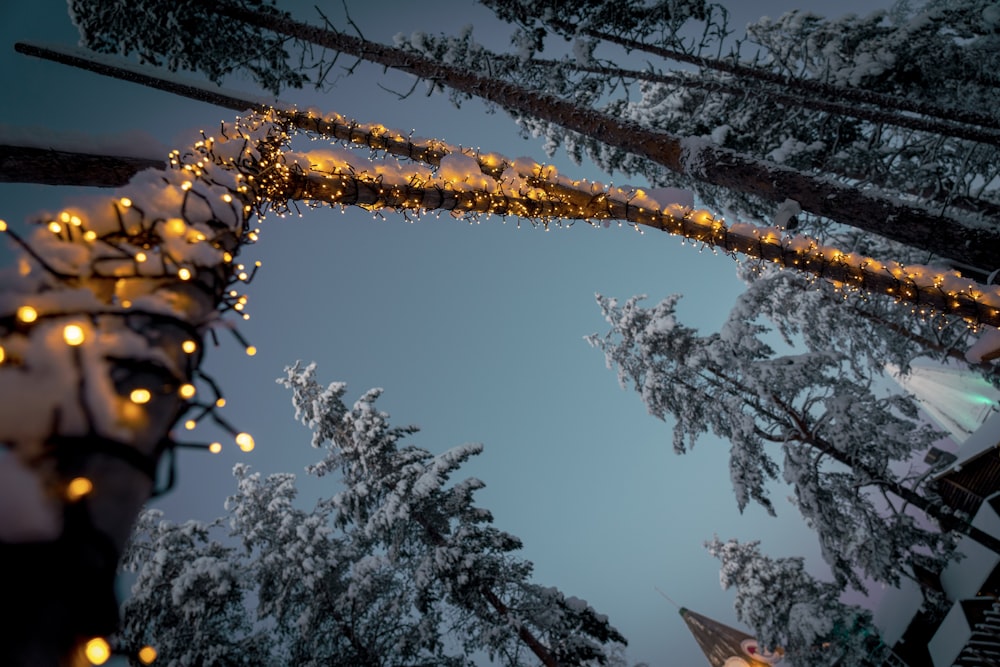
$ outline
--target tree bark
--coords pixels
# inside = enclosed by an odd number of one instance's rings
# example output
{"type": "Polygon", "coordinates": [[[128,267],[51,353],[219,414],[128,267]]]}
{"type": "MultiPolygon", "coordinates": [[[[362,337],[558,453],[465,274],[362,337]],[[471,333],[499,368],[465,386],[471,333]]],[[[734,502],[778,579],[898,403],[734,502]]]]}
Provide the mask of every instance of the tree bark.
{"type": "Polygon", "coordinates": [[[103,187],[119,187],[125,185],[134,174],[146,168],[164,169],[166,165],[165,161],[143,158],[88,154],[55,149],[2,145],[0,149],[0,182],[103,187]]]}
{"type": "Polygon", "coordinates": [[[992,129],[1000,129],[1000,119],[990,115],[966,110],[938,106],[933,104],[859,88],[844,87],[812,79],[794,78],[770,71],[720,59],[707,58],[630,39],[591,29],[585,29],[583,34],[621,46],[628,50],[638,50],[665,58],[731,74],[746,79],[755,79],[824,98],[828,100],[846,100],[888,109],[907,111],[948,121],[956,121],[992,129]]]}
{"type": "Polygon", "coordinates": [[[393,68],[553,123],[653,161],[673,171],[686,174],[705,182],[779,202],[793,198],[803,210],[945,257],[980,267],[994,267],[1000,254],[1000,238],[994,230],[967,226],[954,217],[938,214],[923,207],[895,200],[883,193],[854,188],[713,145],[707,141],[651,131],[635,123],[614,118],[544,94],[501,81],[492,80],[391,47],[276,16],[265,16],[224,1],[212,7],[227,17],[393,68]]]}

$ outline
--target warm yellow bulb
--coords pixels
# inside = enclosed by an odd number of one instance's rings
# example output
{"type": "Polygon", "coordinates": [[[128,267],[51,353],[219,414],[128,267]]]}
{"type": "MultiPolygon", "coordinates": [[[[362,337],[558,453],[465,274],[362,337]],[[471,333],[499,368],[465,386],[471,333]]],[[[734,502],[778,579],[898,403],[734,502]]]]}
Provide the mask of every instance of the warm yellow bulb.
{"type": "Polygon", "coordinates": [[[63,337],[66,343],[71,346],[77,346],[82,344],[85,339],[84,331],[81,326],[74,324],[69,324],[64,327],[63,333],[63,337]]]}
{"type": "Polygon", "coordinates": [[[74,502],[79,500],[93,491],[93,483],[87,477],[78,477],[71,480],[67,485],[65,493],[67,500],[74,502]]]}
{"type": "Polygon", "coordinates": [[[194,353],[197,349],[197,345],[195,341],[191,340],[185,340],[182,344],[182,349],[185,353],[190,354],[194,353]]]}
{"type": "Polygon", "coordinates": [[[212,442],[208,447],[210,453],[217,454],[222,451],[222,447],[221,443],[217,442],[212,442]]]}
{"type": "Polygon", "coordinates": [[[246,354],[249,356],[255,356],[257,352],[257,348],[255,346],[251,345],[246,348],[246,354]]]}
{"type": "Polygon", "coordinates": [[[187,420],[184,425],[185,429],[188,430],[193,430],[196,426],[197,425],[195,420],[187,420]]]}
{"type": "Polygon", "coordinates": [[[193,384],[189,383],[185,383],[180,386],[178,392],[181,397],[185,399],[189,399],[193,397],[196,393],[196,388],[193,384]]]}
{"type": "Polygon", "coordinates": [[[48,228],[52,233],[57,234],[62,231],[62,227],[60,223],[56,221],[49,221],[48,228]]]}
{"type": "Polygon", "coordinates": [[[222,199],[227,203],[233,202],[232,201],[232,196],[228,193],[227,193],[223,195],[222,199]]]}
{"type": "Polygon", "coordinates": [[[7,231],[8,227],[7,222],[4,220],[0,219],[0,232],[4,232],[7,231]]]}
{"type": "Polygon", "coordinates": [[[157,651],[151,646],[148,645],[143,647],[138,651],[137,656],[140,662],[145,665],[150,665],[157,659],[157,651]]]}
{"type": "MultiPolygon", "coordinates": [[[[226,400],[221,397],[217,399],[215,403],[216,407],[223,408],[226,404],[226,400]]],[[[1,351],[3,349],[1,348],[0,348],[1,351]]],[[[0,358],[1,361],[3,359],[1,358],[0,358]]]]}
{"type": "Polygon", "coordinates": [[[181,186],[182,190],[186,191],[190,190],[192,186],[192,182],[188,181],[185,181],[181,186]]]}
{"type": "Polygon", "coordinates": [[[242,432],[235,437],[235,441],[242,451],[249,452],[253,450],[255,446],[254,438],[249,433],[242,432]]]}
{"type": "Polygon", "coordinates": [[[132,201],[130,198],[126,197],[120,197],[120,202],[123,207],[131,207],[132,205],[132,201]]]}
{"type": "Polygon", "coordinates": [[[179,218],[170,218],[165,224],[167,231],[175,236],[179,236],[185,232],[187,226],[183,220],[179,218]]]}
{"type": "Polygon", "coordinates": [[[135,260],[140,263],[147,261],[147,257],[146,253],[140,251],[134,256],[135,260]]]}
{"type": "Polygon", "coordinates": [[[104,638],[96,637],[85,643],[85,655],[92,665],[103,665],[110,657],[111,653],[110,646],[104,638]]]}
{"type": "Polygon", "coordinates": [[[82,220],[79,216],[73,215],[70,218],[69,222],[74,226],[78,227],[82,226],[82,220]]]}
{"type": "Polygon", "coordinates": [[[38,316],[36,309],[30,306],[23,306],[17,309],[17,318],[25,323],[31,323],[37,320],[38,316]]]}
{"type": "Polygon", "coordinates": [[[192,276],[191,271],[185,267],[181,267],[178,272],[178,278],[183,281],[189,280],[192,276]]]}
{"type": "Polygon", "coordinates": [[[0,364],[1,364],[5,361],[6,357],[6,353],[5,349],[1,346],[0,347],[0,364]]]}
{"type": "Polygon", "coordinates": [[[85,240],[90,241],[96,240],[98,234],[92,230],[85,231],[83,236],[85,240]]]}
{"type": "Polygon", "coordinates": [[[142,388],[139,388],[132,390],[129,397],[132,402],[141,405],[149,402],[152,397],[151,393],[148,389],[142,388]]]}

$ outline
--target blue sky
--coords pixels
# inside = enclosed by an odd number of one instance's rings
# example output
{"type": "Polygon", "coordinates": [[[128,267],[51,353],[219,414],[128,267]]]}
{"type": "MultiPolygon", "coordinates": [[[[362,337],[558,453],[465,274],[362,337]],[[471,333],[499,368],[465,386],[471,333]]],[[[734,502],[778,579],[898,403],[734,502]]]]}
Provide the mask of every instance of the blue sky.
{"type": "MultiPolygon", "coordinates": [[[[728,444],[706,438],[689,454],[680,458],[670,451],[670,426],[648,416],[635,393],[621,390],[601,354],[582,341],[585,334],[606,331],[593,293],[625,297],[646,292],[652,301],[681,291],[681,319],[706,331],[719,327],[740,288],[732,259],[699,251],[670,236],[614,228],[600,231],[582,226],[547,232],[494,220],[475,225],[429,215],[413,225],[391,215],[380,221],[363,211],[316,210],[297,218],[267,220],[260,242],[245,254],[264,265],[248,291],[251,319],[238,329],[260,352],[250,359],[232,338],[209,350],[206,370],[218,380],[227,398],[226,419],[256,436],[257,449],[247,456],[232,446],[218,456],[181,451],[179,485],[156,504],[176,520],[217,517],[233,485],[230,469],[241,460],[262,472],[299,471],[319,457],[309,446],[309,432],[294,422],[288,393],[273,382],[296,359],[318,362],[321,381],[348,381],[350,399],[373,385],[386,388],[381,404],[399,424],[414,423],[423,429],[412,442],[435,452],[470,441],[485,443],[485,452],[460,473],[486,481],[478,502],[493,511],[497,526],[523,538],[523,556],[535,563],[535,580],[588,600],[630,639],[629,659],[657,665],[700,665],[704,660],[674,608],[654,591],[656,586],[687,607],[733,625],[732,593],[719,590],[717,564],[701,546],[710,537],[760,539],[771,556],[803,555],[817,573],[825,572],[814,537],[783,500],[774,519],[753,506],[740,516],[728,480],[728,444]]],[[[191,141],[199,129],[213,130],[231,112],[14,54],[11,44],[18,39],[74,44],[77,38],[60,0],[0,5],[0,123],[107,134],[142,129],[173,149],[191,141]]],[[[289,91],[282,98],[455,143],[544,160],[539,141],[524,141],[504,114],[487,115],[475,100],[456,110],[443,96],[414,95],[402,101],[375,85],[408,88],[407,80],[364,65],[326,94],[289,91]]],[[[480,6],[460,2],[349,4],[353,17],[368,38],[388,41],[397,31],[453,32],[471,22],[480,40],[503,45],[507,32],[480,6]]],[[[19,227],[34,212],[57,209],[90,190],[0,183],[0,217],[19,227]]],[[[776,1],[743,3],[735,24],[794,6],[776,1]]],[[[553,161],[563,173],[605,181],[613,180],[589,166],[574,166],[560,156],[553,161]]],[[[328,480],[308,481],[301,475],[303,494],[333,493],[328,480]]],[[[205,442],[220,436],[206,426],[191,435],[205,442]]],[[[862,11],[867,3],[843,2],[837,9],[862,11]]],[[[228,87],[250,89],[247,81],[233,80],[228,87]]],[[[798,3],[819,12],[822,3],[798,3]]],[[[328,13],[338,17],[339,2],[328,13]]]]}

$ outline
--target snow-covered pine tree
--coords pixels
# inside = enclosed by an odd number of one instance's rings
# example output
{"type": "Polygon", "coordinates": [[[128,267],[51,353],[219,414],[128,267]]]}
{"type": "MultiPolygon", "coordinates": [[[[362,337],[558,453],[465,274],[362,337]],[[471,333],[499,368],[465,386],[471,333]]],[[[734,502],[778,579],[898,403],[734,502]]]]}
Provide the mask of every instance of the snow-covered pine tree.
{"type": "MultiPolygon", "coordinates": [[[[688,109],[676,86],[643,82],[640,78],[527,60],[520,69],[479,47],[451,49],[445,59],[428,58],[441,48],[425,35],[416,36],[403,50],[299,23],[271,8],[229,2],[205,5],[201,12],[225,15],[238,25],[270,31],[330,49],[403,70],[462,95],[475,95],[505,108],[524,123],[547,135],[553,147],[571,138],[570,154],[589,153],[604,168],[646,174],[655,186],[663,183],[667,169],[696,185],[706,201],[725,201],[727,208],[761,218],[789,198],[816,217],[858,227],[981,268],[990,267],[1000,241],[992,231],[970,221],[969,214],[949,209],[950,199],[987,199],[995,196],[995,144],[966,146],[936,135],[937,157],[957,153],[964,169],[984,164],[984,169],[949,175],[947,201],[916,200],[906,187],[898,191],[899,198],[885,196],[880,190],[857,188],[859,173],[882,173],[883,169],[851,167],[847,172],[824,171],[823,164],[856,150],[866,157],[892,147],[886,166],[891,172],[902,159],[895,152],[907,133],[882,132],[880,124],[859,129],[855,120],[783,112],[753,85],[742,85],[739,94],[712,94],[688,109]],[[703,114],[703,101],[725,113],[735,103],[742,114],[746,96],[760,97],[745,115],[747,131],[728,132],[739,119],[726,117],[699,129],[689,125],[703,114]],[[732,142],[746,141],[756,152],[737,151],[721,145],[730,134],[732,142]],[[796,170],[767,160],[787,160],[791,166],[796,154],[812,166],[796,170]],[[639,100],[629,99],[629,81],[641,83],[639,100]],[[608,97],[613,90],[626,91],[624,96],[608,97]],[[526,73],[535,73],[533,81],[523,79],[526,73]],[[756,132],[774,139],[753,138],[756,132]],[[815,164],[814,153],[825,157],[815,164]],[[893,224],[903,218],[908,225],[893,224]]],[[[500,17],[521,19],[526,11],[534,27],[518,34],[523,56],[531,57],[546,34],[545,26],[577,10],[587,16],[575,58],[591,65],[595,39],[619,43],[623,33],[640,48],[653,47],[658,35],[676,43],[679,26],[692,17],[712,20],[713,13],[701,2],[667,3],[648,11],[643,3],[626,4],[583,2],[560,7],[560,12],[546,12],[544,3],[535,7],[517,3],[500,17]],[[611,33],[593,27],[596,20],[606,20],[613,29],[611,33]]],[[[74,16],[86,40],[96,48],[123,52],[158,53],[170,65],[172,42],[143,36],[163,28],[143,18],[176,11],[172,3],[136,6],[137,14],[114,25],[132,31],[128,40],[104,30],[90,0],[74,0],[74,16]]],[[[223,53],[207,57],[205,65],[193,60],[182,65],[212,74],[220,70],[216,61],[227,56],[223,53]]],[[[954,41],[945,18],[929,35],[954,41]]],[[[783,63],[760,55],[756,61],[781,69],[783,63]]],[[[922,169],[936,160],[922,152],[918,162],[922,169]]],[[[696,98],[708,94],[703,86],[694,89],[696,98]]],[[[871,56],[858,56],[858,69],[871,56]]],[[[281,80],[278,71],[267,82],[281,80]]],[[[856,27],[844,22],[837,30],[856,27]]]]}
{"type": "MultiPolygon", "coordinates": [[[[706,432],[731,441],[730,472],[740,509],[753,500],[772,513],[768,485],[780,475],[793,488],[795,504],[819,537],[822,553],[839,584],[863,588],[861,576],[891,584],[911,575],[914,565],[938,571],[953,551],[952,537],[924,527],[906,508],[909,504],[933,519],[952,519],[951,512],[891,467],[925,450],[939,435],[917,421],[914,401],[905,395],[875,396],[868,377],[851,368],[851,360],[840,352],[821,350],[779,356],[761,339],[767,328],[735,316],[729,319],[720,333],[705,336],[677,321],[675,295],[650,308],[642,308],[637,296],[622,304],[599,295],[598,300],[611,329],[605,336],[592,335],[587,340],[604,351],[609,367],[617,367],[622,386],[634,386],[653,416],[676,419],[673,438],[675,452],[684,453],[706,432]]],[[[997,551],[1000,543],[964,521],[957,528],[997,551]]]]}
{"type": "Polygon", "coordinates": [[[720,582],[724,589],[736,588],[734,605],[738,619],[752,628],[762,645],[772,648],[779,647],[783,649],[789,661],[797,667],[829,667],[833,665],[843,665],[876,667],[882,665],[886,651],[873,624],[871,612],[855,605],[844,604],[840,599],[841,588],[834,584],[817,580],[805,570],[803,559],[798,557],[774,559],[761,554],[758,541],[741,543],[735,540],[723,542],[717,538],[705,544],[710,553],[721,561],[720,582]]]}
{"type": "Polygon", "coordinates": [[[581,600],[530,582],[531,564],[514,556],[520,540],[493,527],[490,512],[473,504],[473,494],[484,484],[474,477],[449,485],[449,478],[467,460],[481,451],[481,445],[464,445],[437,455],[403,442],[416,428],[391,426],[388,415],[375,405],[381,390],[368,391],[349,407],[342,401],[347,388],[339,382],[323,387],[315,379],[315,366],[295,364],[279,382],[292,389],[297,418],[313,429],[312,445],[326,449],[323,459],[308,469],[314,475],[340,474],[342,490],[305,511],[295,507],[295,476],[290,474],[260,475],[239,464],[234,471],[239,490],[226,501],[232,548],[211,540],[208,525],[191,522],[178,525],[159,521],[155,512],[142,518],[125,563],[139,574],[126,608],[122,641],[129,647],[153,645],[166,665],[194,665],[198,656],[213,664],[240,652],[235,664],[344,665],[374,667],[393,665],[468,665],[474,652],[486,652],[503,665],[603,665],[613,663],[625,640],[606,619],[581,600]],[[242,603],[250,597],[256,600],[256,618],[242,603]]]}

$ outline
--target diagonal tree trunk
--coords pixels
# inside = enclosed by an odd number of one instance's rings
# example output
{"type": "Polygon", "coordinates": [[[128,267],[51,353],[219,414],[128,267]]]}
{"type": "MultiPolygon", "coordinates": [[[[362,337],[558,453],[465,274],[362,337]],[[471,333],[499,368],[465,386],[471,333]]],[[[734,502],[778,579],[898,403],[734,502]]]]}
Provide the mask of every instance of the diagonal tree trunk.
{"type": "Polygon", "coordinates": [[[0,182],[36,183],[40,184],[103,187],[119,187],[125,185],[135,173],[147,168],[163,169],[167,166],[164,161],[144,158],[89,154],[64,150],[4,145],[0,145],[0,182]]]}
{"type": "Polygon", "coordinates": [[[214,8],[227,17],[412,74],[429,81],[559,125],[574,132],[601,139],[605,143],[649,159],[673,171],[686,174],[704,182],[755,195],[776,202],[795,199],[803,210],[945,257],[981,267],[993,267],[1000,256],[1000,239],[995,230],[966,225],[955,217],[938,214],[923,207],[896,200],[882,192],[861,190],[713,145],[709,141],[654,132],[634,123],[608,116],[535,91],[527,90],[506,82],[493,80],[398,49],[278,16],[267,16],[223,1],[214,8]]]}

